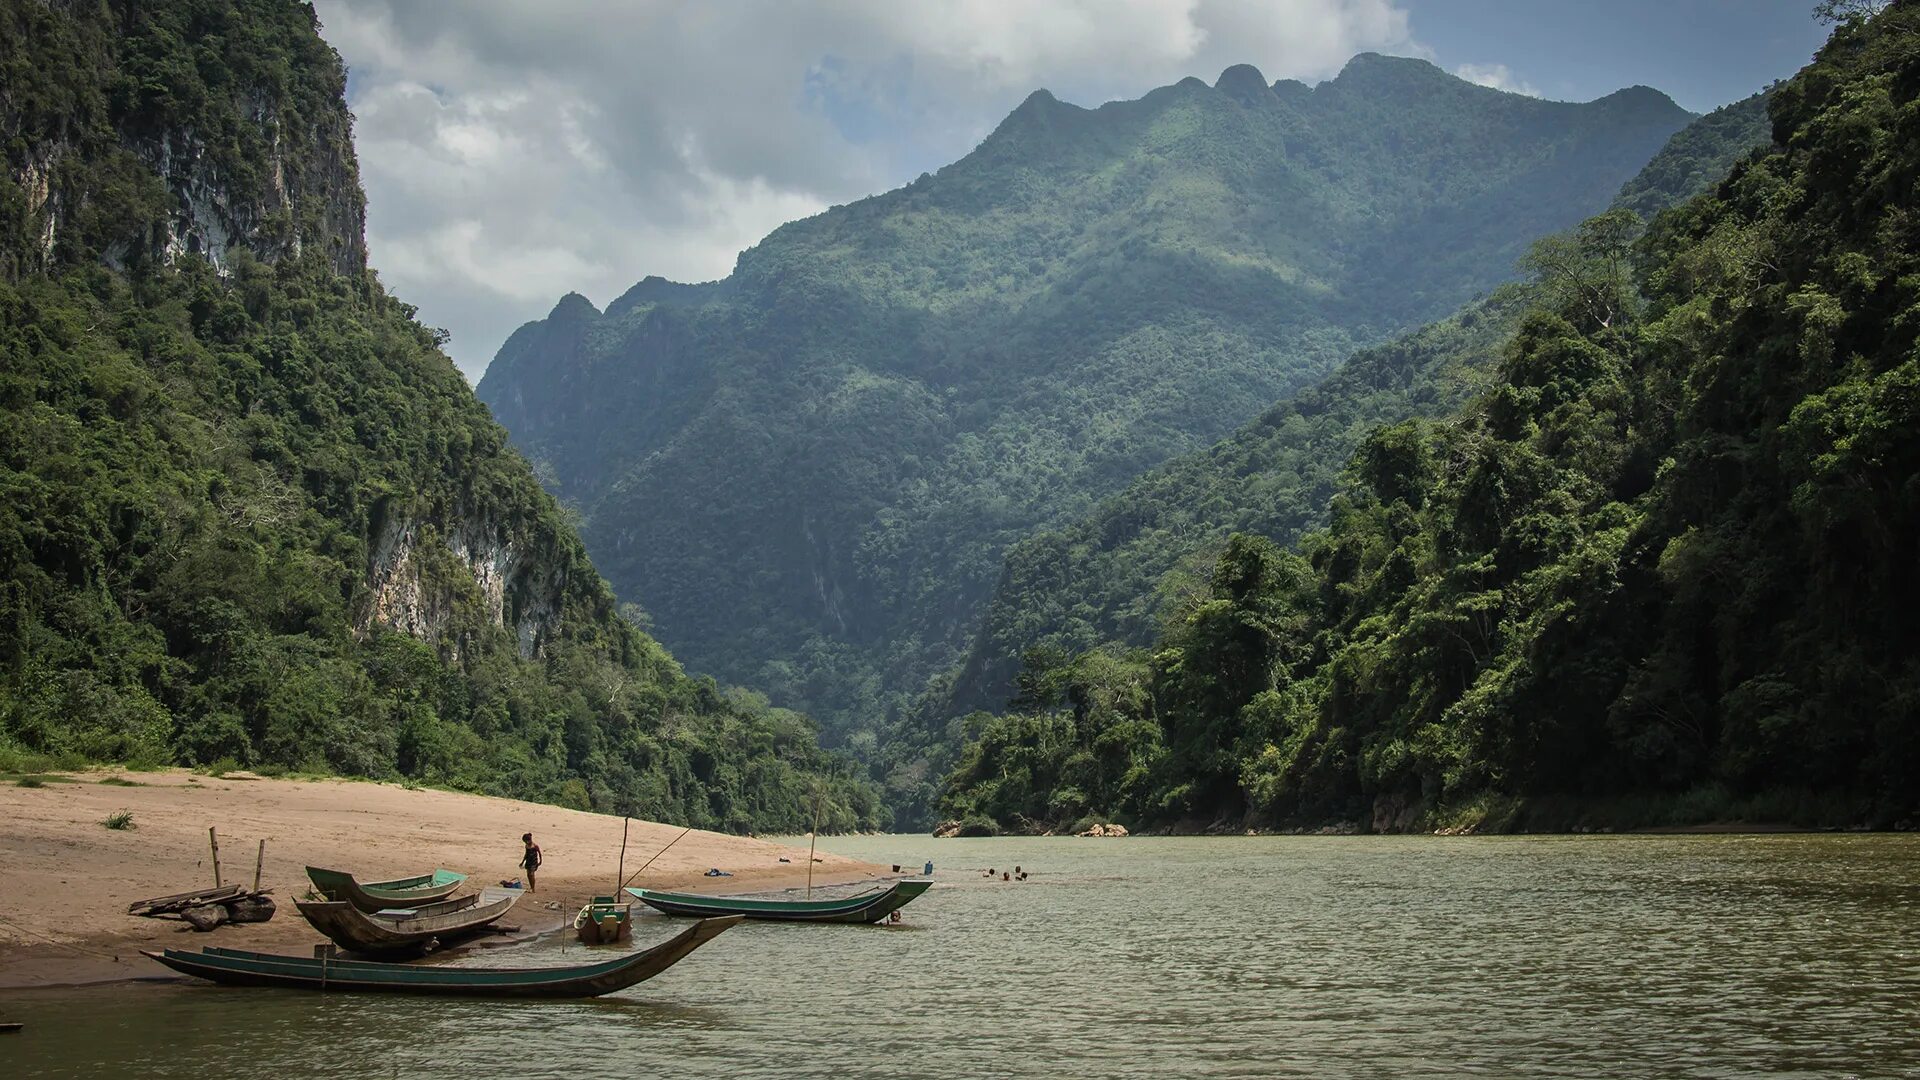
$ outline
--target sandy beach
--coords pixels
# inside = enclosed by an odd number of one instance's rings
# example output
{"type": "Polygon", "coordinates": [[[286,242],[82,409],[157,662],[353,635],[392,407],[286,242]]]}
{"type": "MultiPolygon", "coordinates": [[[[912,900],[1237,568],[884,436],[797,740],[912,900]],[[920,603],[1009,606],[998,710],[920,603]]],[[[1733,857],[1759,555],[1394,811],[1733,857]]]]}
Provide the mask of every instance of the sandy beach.
{"type": "MultiPolygon", "coordinates": [[[[442,868],[467,873],[474,888],[520,877],[521,834],[532,831],[545,856],[537,887],[505,920],[525,935],[561,928],[586,897],[612,888],[621,847],[621,818],[505,799],[368,782],[271,779],[239,774],[216,777],[171,771],[66,773],[36,788],[0,783],[0,989],[165,976],[165,970],[138,954],[142,948],[216,946],[304,953],[325,940],[302,919],[290,900],[307,892],[306,865],[348,870],[370,880],[442,868]],[[279,908],[272,921],[196,933],[181,921],[128,916],[128,904],[213,883],[208,826],[219,829],[223,881],[251,884],[260,840],[267,841],[261,887],[271,888],[279,908]],[[102,823],[119,810],[132,813],[132,829],[111,830],[102,823]]],[[[806,883],[806,851],[756,839],[694,830],[675,842],[633,885],[718,893],[775,890],[806,883]],[[731,877],[705,877],[709,868],[731,872],[731,877]]],[[[633,820],[629,826],[626,869],[629,874],[684,832],[679,826],[633,820]]],[[[840,885],[889,876],[889,868],[820,852],[813,866],[814,885],[840,885]]]]}

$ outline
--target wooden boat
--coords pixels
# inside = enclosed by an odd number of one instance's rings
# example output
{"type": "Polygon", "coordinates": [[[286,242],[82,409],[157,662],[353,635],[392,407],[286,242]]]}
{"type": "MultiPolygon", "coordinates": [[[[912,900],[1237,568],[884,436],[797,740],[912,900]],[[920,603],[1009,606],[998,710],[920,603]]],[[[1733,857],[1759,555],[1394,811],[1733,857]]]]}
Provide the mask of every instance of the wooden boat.
{"type": "Polygon", "coordinates": [[[437,902],[446,899],[466,881],[466,875],[441,869],[412,877],[365,883],[358,882],[352,874],[308,866],[306,871],[315,888],[329,899],[350,902],[361,911],[370,912],[437,902]]]}
{"type": "Polygon", "coordinates": [[[704,917],[738,915],[753,919],[812,922],[859,923],[879,922],[926,891],[933,882],[922,879],[898,881],[890,887],[853,896],[819,901],[762,899],[677,893],[635,888],[624,889],[633,897],[668,915],[704,917]]]}
{"type": "Polygon", "coordinates": [[[145,951],[145,955],[177,971],[221,984],[350,992],[378,992],[502,998],[578,998],[609,994],[652,978],[741,920],[737,918],[704,919],[663,943],[632,954],[593,964],[538,968],[485,968],[400,964],[274,955],[211,947],[196,953],[183,950],[145,951]]]}
{"type": "Polygon", "coordinates": [[[363,912],[348,901],[319,901],[295,900],[299,911],[315,928],[344,949],[365,953],[384,953],[425,950],[482,931],[509,912],[522,894],[516,889],[490,889],[481,893],[407,909],[391,909],[373,913],[363,912]]]}
{"type": "Polygon", "coordinates": [[[577,913],[573,924],[579,941],[587,945],[612,944],[628,939],[631,927],[631,903],[619,901],[617,896],[596,896],[577,913]]]}
{"type": "Polygon", "coordinates": [[[24,1027],[24,1022],[0,1022],[0,1034],[13,1033],[19,1033],[24,1027]]]}

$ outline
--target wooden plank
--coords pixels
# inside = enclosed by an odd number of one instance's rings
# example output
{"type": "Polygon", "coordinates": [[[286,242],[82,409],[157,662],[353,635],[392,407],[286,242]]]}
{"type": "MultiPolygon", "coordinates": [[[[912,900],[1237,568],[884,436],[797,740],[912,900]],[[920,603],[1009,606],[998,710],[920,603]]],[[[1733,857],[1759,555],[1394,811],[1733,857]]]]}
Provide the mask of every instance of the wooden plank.
{"type": "Polygon", "coordinates": [[[265,897],[272,893],[272,889],[247,890],[244,886],[234,884],[215,889],[206,889],[136,902],[129,905],[128,914],[146,917],[178,914],[189,908],[213,904],[229,904],[265,897]]]}
{"type": "Polygon", "coordinates": [[[134,902],[128,907],[129,914],[151,914],[163,911],[177,910],[206,903],[239,898],[244,890],[238,884],[216,888],[205,888],[134,902]]]}

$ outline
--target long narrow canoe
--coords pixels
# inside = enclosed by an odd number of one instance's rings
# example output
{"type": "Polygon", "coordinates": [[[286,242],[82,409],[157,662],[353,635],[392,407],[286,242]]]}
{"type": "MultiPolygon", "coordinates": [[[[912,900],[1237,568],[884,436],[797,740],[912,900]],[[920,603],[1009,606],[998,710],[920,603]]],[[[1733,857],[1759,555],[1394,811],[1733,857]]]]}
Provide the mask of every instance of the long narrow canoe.
{"type": "Polygon", "coordinates": [[[420,950],[480,932],[509,912],[522,894],[517,890],[498,889],[479,895],[457,898],[406,910],[390,910],[373,913],[363,912],[348,901],[295,901],[299,911],[316,929],[343,948],[361,953],[387,953],[420,950]]]}
{"type": "Polygon", "coordinates": [[[502,998],[578,998],[608,994],[650,979],[738,922],[739,918],[704,919],[667,941],[643,951],[595,964],[541,968],[484,968],[400,964],[284,956],[211,947],[197,953],[181,950],[145,951],[145,955],[177,971],[221,984],[349,992],[378,992],[502,998]]]}
{"type": "Polygon", "coordinates": [[[445,900],[465,882],[466,875],[437,868],[433,873],[383,881],[361,883],[350,873],[308,866],[306,871],[315,888],[329,899],[349,902],[362,911],[373,912],[393,908],[402,908],[445,900]]]}
{"type": "Polygon", "coordinates": [[[624,890],[637,899],[668,915],[698,917],[738,915],[757,920],[850,923],[877,923],[925,892],[932,883],[929,879],[899,880],[888,888],[848,897],[817,901],[778,900],[677,893],[628,887],[624,890]]]}

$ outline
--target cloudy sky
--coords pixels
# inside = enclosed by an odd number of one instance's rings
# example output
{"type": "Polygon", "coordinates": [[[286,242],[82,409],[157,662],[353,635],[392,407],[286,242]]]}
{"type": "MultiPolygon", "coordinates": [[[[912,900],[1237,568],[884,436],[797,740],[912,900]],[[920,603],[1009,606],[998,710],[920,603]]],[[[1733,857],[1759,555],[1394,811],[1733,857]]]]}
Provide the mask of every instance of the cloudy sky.
{"type": "Polygon", "coordinates": [[[1035,87],[1088,107],[1247,61],[1272,78],[1326,79],[1361,50],[1420,56],[1477,82],[1558,99],[1587,100],[1636,82],[1658,87],[1695,112],[1722,105],[1798,68],[1822,39],[1808,0],[1050,0],[821,0],[817,3],[629,0],[316,0],[325,36],[345,58],[369,217],[371,256],[388,286],[453,335],[449,351],[474,380],[508,333],[574,290],[603,305],[646,274],[696,281],[726,276],[737,253],[783,222],[898,185],[965,154],[1035,87]]]}

